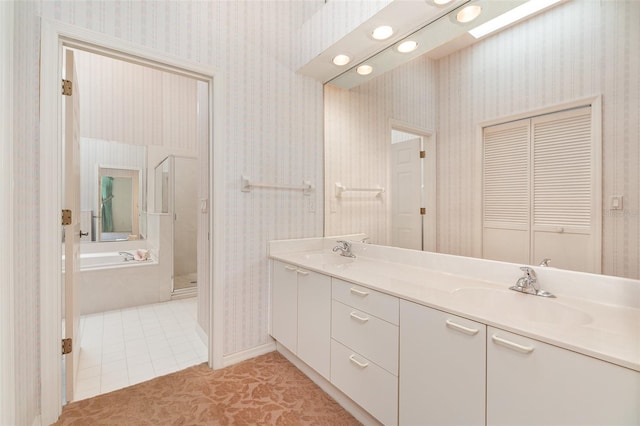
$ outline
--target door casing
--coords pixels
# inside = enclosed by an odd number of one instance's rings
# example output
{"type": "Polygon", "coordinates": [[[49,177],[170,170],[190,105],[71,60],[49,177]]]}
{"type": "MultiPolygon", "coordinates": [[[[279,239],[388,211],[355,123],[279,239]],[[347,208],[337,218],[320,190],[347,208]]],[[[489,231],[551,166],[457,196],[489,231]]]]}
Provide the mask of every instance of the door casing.
{"type": "Polygon", "coordinates": [[[50,424],[58,420],[62,407],[62,375],[60,364],[61,320],[62,316],[60,263],[61,255],[60,199],[58,193],[62,178],[62,149],[63,139],[61,117],[63,98],[60,94],[60,82],[62,74],[62,47],[69,47],[109,56],[161,69],[207,82],[209,89],[209,142],[210,150],[209,197],[211,208],[209,216],[209,226],[216,238],[210,238],[209,266],[211,274],[209,341],[209,366],[214,369],[223,367],[223,298],[222,278],[224,273],[221,246],[224,240],[223,211],[223,147],[218,141],[222,141],[223,121],[215,119],[223,104],[223,84],[221,75],[213,66],[197,64],[170,56],[99,33],[49,19],[41,18],[40,103],[40,273],[40,301],[41,424],[50,424]]]}

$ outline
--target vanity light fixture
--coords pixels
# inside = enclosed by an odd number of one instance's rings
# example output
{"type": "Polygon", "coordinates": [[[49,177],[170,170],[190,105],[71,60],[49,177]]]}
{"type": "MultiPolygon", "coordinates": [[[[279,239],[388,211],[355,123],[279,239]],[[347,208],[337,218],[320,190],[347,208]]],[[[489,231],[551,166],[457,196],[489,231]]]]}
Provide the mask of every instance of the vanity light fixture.
{"type": "Polygon", "coordinates": [[[476,19],[482,12],[482,8],[478,5],[469,5],[459,10],[456,14],[456,20],[460,23],[468,23],[476,19]]]}
{"type": "Polygon", "coordinates": [[[363,75],[364,76],[372,73],[373,69],[370,65],[362,65],[358,67],[357,67],[356,71],[359,75],[363,75]]]}
{"type": "Polygon", "coordinates": [[[503,14],[496,17],[473,29],[467,32],[477,39],[498,30],[522,19],[539,11],[549,7],[557,3],[562,0],[531,0],[503,14]]]}
{"type": "Polygon", "coordinates": [[[401,53],[408,53],[413,51],[417,49],[418,45],[419,44],[415,41],[411,40],[406,40],[399,44],[396,48],[397,51],[401,53]]]}
{"type": "Polygon", "coordinates": [[[373,32],[372,33],[372,37],[376,40],[385,40],[392,36],[394,32],[392,27],[388,26],[380,26],[376,28],[375,28],[373,32]]]}
{"type": "Polygon", "coordinates": [[[348,64],[351,60],[351,59],[348,55],[342,54],[340,54],[335,56],[332,60],[333,63],[338,66],[343,66],[348,64]]]}

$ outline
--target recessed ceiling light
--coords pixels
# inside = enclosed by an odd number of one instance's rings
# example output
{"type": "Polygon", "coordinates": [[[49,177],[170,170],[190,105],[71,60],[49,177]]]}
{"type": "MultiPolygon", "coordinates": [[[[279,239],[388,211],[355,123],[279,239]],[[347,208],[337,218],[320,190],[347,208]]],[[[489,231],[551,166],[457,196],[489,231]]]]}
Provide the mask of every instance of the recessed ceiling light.
{"type": "Polygon", "coordinates": [[[551,6],[560,1],[561,0],[531,0],[479,26],[469,31],[470,34],[476,38],[479,38],[496,31],[510,24],[520,20],[541,10],[551,6]]]}
{"type": "Polygon", "coordinates": [[[428,0],[428,2],[430,2],[437,6],[442,6],[446,5],[452,1],[453,0],[428,0]]]}
{"type": "Polygon", "coordinates": [[[407,40],[399,44],[396,48],[398,52],[405,53],[411,52],[415,50],[419,44],[415,41],[411,40],[407,40]]]}
{"type": "Polygon", "coordinates": [[[357,73],[364,76],[372,73],[373,69],[370,65],[360,65],[356,70],[357,73]]]}
{"type": "Polygon", "coordinates": [[[343,66],[349,63],[351,59],[348,55],[342,54],[338,54],[340,55],[335,56],[332,61],[335,65],[339,66],[343,66]]]}
{"type": "Polygon", "coordinates": [[[393,35],[393,31],[392,27],[388,26],[380,26],[375,29],[372,33],[372,37],[377,40],[383,40],[387,39],[393,35]]]}
{"type": "Polygon", "coordinates": [[[472,21],[478,17],[482,13],[482,8],[477,5],[470,5],[463,8],[457,12],[456,16],[456,20],[460,23],[467,23],[472,21]]]}

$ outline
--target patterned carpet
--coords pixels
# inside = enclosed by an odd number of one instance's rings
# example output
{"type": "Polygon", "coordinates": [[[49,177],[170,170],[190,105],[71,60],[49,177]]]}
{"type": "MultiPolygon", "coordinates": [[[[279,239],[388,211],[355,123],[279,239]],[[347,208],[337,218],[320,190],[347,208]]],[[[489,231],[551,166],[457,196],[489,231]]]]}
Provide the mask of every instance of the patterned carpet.
{"type": "Polygon", "coordinates": [[[253,425],[359,425],[355,419],[301,372],[277,352],[272,352],[214,372],[204,364],[133,386],[89,399],[74,402],[65,406],[61,417],[55,425],[253,425]]]}

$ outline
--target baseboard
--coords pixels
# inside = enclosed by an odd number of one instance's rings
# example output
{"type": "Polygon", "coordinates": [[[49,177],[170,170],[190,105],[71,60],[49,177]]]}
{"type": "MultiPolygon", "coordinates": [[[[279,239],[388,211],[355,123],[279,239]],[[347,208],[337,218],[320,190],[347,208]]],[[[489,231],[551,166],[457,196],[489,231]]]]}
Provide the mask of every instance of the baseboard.
{"type": "Polygon", "coordinates": [[[228,355],[223,356],[223,368],[257,356],[272,352],[276,350],[276,346],[275,342],[272,342],[259,346],[243,351],[228,355]]]}
{"type": "Polygon", "coordinates": [[[356,419],[366,426],[381,426],[382,424],[356,403],[317,372],[310,367],[278,342],[277,347],[277,351],[281,354],[308,377],[356,419]]]}
{"type": "Polygon", "coordinates": [[[194,297],[197,297],[197,290],[196,286],[191,288],[181,289],[173,291],[170,297],[170,300],[176,300],[194,297]]]}
{"type": "Polygon", "coordinates": [[[42,426],[41,415],[37,415],[34,420],[32,424],[32,426],[42,426]]]}

